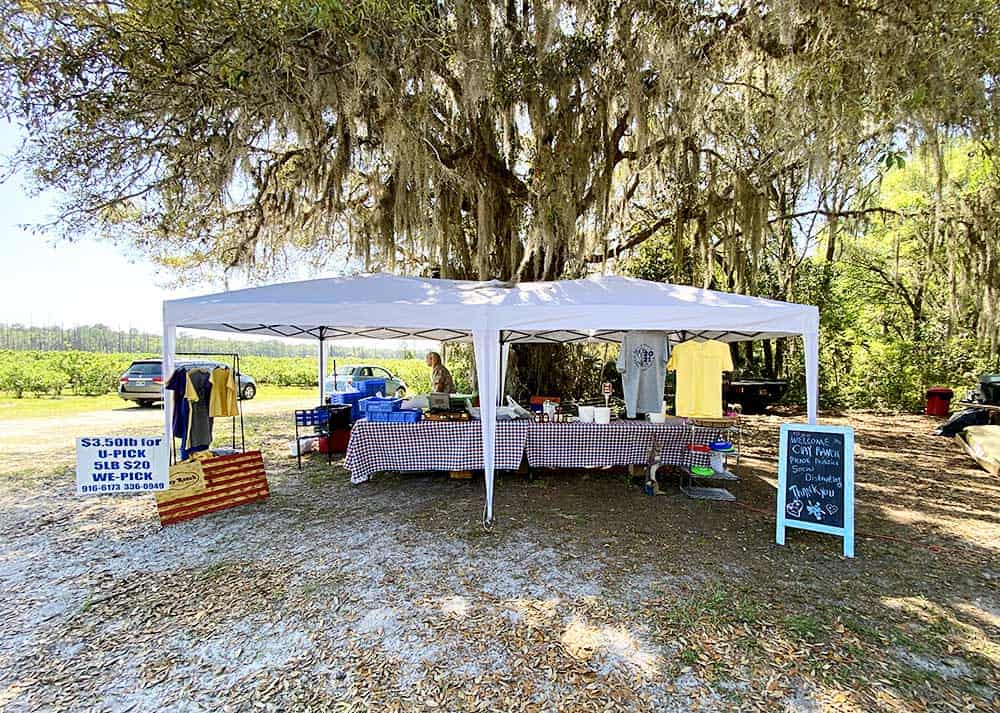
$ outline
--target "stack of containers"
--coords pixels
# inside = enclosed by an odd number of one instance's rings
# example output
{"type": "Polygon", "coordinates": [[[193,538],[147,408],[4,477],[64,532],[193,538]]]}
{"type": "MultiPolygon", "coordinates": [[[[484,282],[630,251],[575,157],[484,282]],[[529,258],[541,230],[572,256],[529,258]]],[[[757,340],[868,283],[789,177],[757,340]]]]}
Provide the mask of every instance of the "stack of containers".
{"type": "Polygon", "coordinates": [[[361,399],[358,403],[362,415],[367,416],[375,412],[389,412],[399,410],[402,403],[402,399],[378,397],[379,396],[370,396],[361,399]]]}
{"type": "Polygon", "coordinates": [[[415,423],[421,421],[422,411],[415,409],[401,409],[402,399],[368,397],[360,402],[368,420],[374,422],[399,423],[415,423]]]}
{"type": "Polygon", "coordinates": [[[329,404],[348,405],[352,406],[351,421],[361,418],[361,412],[359,402],[366,395],[358,391],[346,391],[342,392],[333,392],[326,397],[329,404]]]}
{"type": "Polygon", "coordinates": [[[422,411],[414,409],[401,409],[394,411],[385,411],[381,412],[377,411],[369,413],[368,420],[375,422],[402,423],[416,423],[420,421],[422,417],[422,411]]]}

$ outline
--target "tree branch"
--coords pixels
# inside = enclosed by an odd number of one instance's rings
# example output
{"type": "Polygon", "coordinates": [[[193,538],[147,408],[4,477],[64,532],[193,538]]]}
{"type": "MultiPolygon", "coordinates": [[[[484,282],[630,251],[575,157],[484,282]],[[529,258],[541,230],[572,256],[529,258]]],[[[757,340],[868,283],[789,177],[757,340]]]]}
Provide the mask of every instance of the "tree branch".
{"type": "MultiPolygon", "coordinates": [[[[619,257],[622,252],[632,249],[651,237],[660,230],[673,222],[673,215],[665,217],[661,217],[649,225],[638,231],[608,250],[607,257],[619,257]]],[[[584,264],[593,264],[603,262],[606,256],[603,254],[594,254],[583,257],[584,264]]]]}

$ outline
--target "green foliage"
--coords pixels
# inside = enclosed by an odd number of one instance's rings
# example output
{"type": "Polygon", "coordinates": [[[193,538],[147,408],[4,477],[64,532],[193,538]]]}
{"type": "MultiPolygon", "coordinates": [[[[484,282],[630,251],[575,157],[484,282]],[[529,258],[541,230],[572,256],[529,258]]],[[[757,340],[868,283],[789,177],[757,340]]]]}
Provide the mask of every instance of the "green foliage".
{"type": "Polygon", "coordinates": [[[240,367],[242,371],[251,376],[261,384],[272,384],[280,386],[316,386],[318,381],[317,358],[299,357],[288,357],[274,358],[251,356],[241,357],[240,367]]]}
{"type": "Polygon", "coordinates": [[[975,384],[979,375],[989,370],[990,360],[981,351],[975,340],[958,338],[942,339],[919,343],[906,340],[891,340],[858,347],[854,353],[851,374],[855,377],[840,384],[841,392],[835,395],[836,400],[856,407],[887,408],[919,412],[923,407],[926,387],[935,386],[949,386],[960,397],[975,384]]]}
{"type": "MultiPolygon", "coordinates": [[[[806,260],[799,270],[792,299],[821,306],[820,373],[821,404],[825,407],[869,408],[917,411],[923,408],[927,387],[950,386],[959,398],[975,384],[980,374],[998,371],[1000,364],[989,339],[982,337],[982,315],[976,300],[963,291],[953,258],[962,245],[949,242],[934,224],[936,165],[912,159],[887,175],[881,186],[881,203],[900,215],[859,224],[841,234],[844,258],[836,263],[821,261],[818,256],[806,260]]],[[[942,192],[951,205],[941,210],[956,211],[978,176],[981,182],[988,162],[975,156],[964,143],[956,143],[944,153],[944,169],[948,176],[942,192]]],[[[786,374],[794,383],[788,399],[802,401],[804,394],[801,359],[790,360],[786,374]]]]}
{"type": "MultiPolygon", "coordinates": [[[[953,388],[959,397],[975,385],[978,375],[1000,370],[991,323],[997,316],[988,269],[996,270],[996,226],[990,228],[988,208],[1000,194],[1000,174],[989,154],[966,141],[955,140],[941,146],[940,157],[928,156],[929,147],[919,147],[905,159],[898,151],[882,161],[891,167],[878,185],[878,203],[890,212],[825,226],[820,233],[828,241],[836,228],[837,249],[825,255],[822,250],[810,249],[807,234],[795,235],[806,246],[792,273],[776,250],[759,263],[755,282],[760,294],[820,306],[820,403],[823,408],[842,407],[919,411],[924,405],[926,388],[939,385],[953,388]]],[[[782,352],[783,362],[768,373],[761,361],[762,347],[756,345],[757,362],[738,364],[741,374],[788,378],[792,385],[785,399],[798,404],[806,400],[800,341],[795,339],[776,342],[771,349],[782,352]]],[[[646,241],[622,264],[632,275],[655,280],[673,280],[675,259],[667,236],[660,234],[646,241]]],[[[715,270],[714,286],[728,286],[724,259],[715,270]]],[[[679,272],[689,281],[694,277],[686,263],[679,272]]]]}
{"type": "Polygon", "coordinates": [[[68,376],[45,359],[5,352],[0,352],[0,389],[21,398],[28,392],[36,396],[60,394],[69,382],[68,376]]]}
{"type": "Polygon", "coordinates": [[[50,363],[67,377],[67,383],[74,393],[80,395],[100,395],[114,390],[117,386],[119,378],[134,358],[130,355],[108,354],[99,354],[77,351],[41,353],[40,357],[50,363]]]}
{"type": "MultiPolygon", "coordinates": [[[[118,330],[99,324],[70,327],[54,326],[30,326],[0,323],[0,350],[14,350],[71,351],[127,354],[136,353],[156,354],[162,351],[161,335],[142,332],[136,329],[118,330]]],[[[177,338],[177,351],[182,352],[210,352],[223,353],[236,352],[240,354],[269,357],[314,357],[316,353],[316,342],[302,342],[292,343],[275,339],[249,341],[182,333],[177,338]]],[[[339,356],[359,358],[380,357],[385,358],[406,357],[406,349],[389,348],[373,343],[358,345],[332,344],[331,352],[339,356]]]]}
{"type": "Polygon", "coordinates": [[[958,0],[880,5],[789,0],[762,2],[556,0],[465,2],[450,0],[156,0],[121,3],[12,0],[0,4],[0,101],[30,132],[14,163],[65,198],[58,221],[68,236],[94,232],[131,242],[175,271],[217,275],[220,266],[276,272],[284,250],[340,264],[345,253],[370,265],[417,270],[437,265],[449,276],[548,279],[582,270],[669,227],[677,255],[687,242],[710,277],[714,246],[740,266],[735,283],[751,290],[772,214],[796,214],[793,195],[827,198],[830,178],[842,183],[902,164],[895,140],[905,129],[942,127],[987,137],[996,129],[995,78],[1000,72],[1000,11],[995,0],[958,0]]]}
{"type": "Polygon", "coordinates": [[[28,370],[22,363],[4,363],[0,365],[0,389],[13,394],[18,398],[23,398],[26,391],[30,391],[30,379],[28,370]]]}
{"type": "Polygon", "coordinates": [[[668,282],[675,281],[674,245],[671,237],[662,232],[646,240],[626,259],[622,263],[622,270],[625,274],[642,279],[660,282],[668,282]]]}
{"type": "MultiPolygon", "coordinates": [[[[25,394],[44,395],[58,395],[67,389],[77,395],[99,395],[115,391],[120,377],[133,360],[156,356],[148,354],[108,354],[81,352],[16,351],[0,350],[0,390],[22,398],[25,394]]],[[[318,387],[317,359],[309,357],[271,357],[247,356],[241,358],[241,369],[262,385],[318,387]]],[[[406,382],[411,393],[425,393],[430,390],[429,371],[422,358],[400,359],[374,359],[338,358],[338,364],[361,363],[382,366],[406,382]]],[[[448,363],[460,391],[470,390],[469,371],[471,361],[467,350],[453,348],[449,354],[448,363]]]]}

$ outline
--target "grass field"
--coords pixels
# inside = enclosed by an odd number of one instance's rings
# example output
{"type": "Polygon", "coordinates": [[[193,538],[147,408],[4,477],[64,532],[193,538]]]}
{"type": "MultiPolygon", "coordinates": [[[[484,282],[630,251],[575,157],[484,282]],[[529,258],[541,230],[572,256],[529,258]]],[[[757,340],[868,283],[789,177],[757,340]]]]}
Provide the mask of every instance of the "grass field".
{"type": "MultiPolygon", "coordinates": [[[[159,410],[159,406],[149,409],[141,409],[133,403],[124,401],[114,392],[99,396],[87,396],[65,395],[57,397],[23,398],[19,399],[7,394],[0,394],[0,421],[40,418],[62,417],[72,415],[93,412],[119,410],[149,411],[159,410]]],[[[317,393],[316,388],[285,387],[262,384],[258,386],[258,392],[253,402],[259,403],[277,400],[309,399],[315,397],[317,393]]]]}

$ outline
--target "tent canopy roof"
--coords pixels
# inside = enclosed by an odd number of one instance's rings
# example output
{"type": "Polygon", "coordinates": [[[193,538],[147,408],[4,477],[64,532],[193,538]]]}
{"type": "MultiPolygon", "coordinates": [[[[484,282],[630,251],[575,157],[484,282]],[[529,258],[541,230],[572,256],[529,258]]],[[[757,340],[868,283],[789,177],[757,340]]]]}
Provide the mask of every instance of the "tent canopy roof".
{"type": "Polygon", "coordinates": [[[669,332],[673,341],[700,338],[736,341],[816,333],[819,312],[816,307],[618,276],[597,276],[574,280],[522,283],[462,281],[378,274],[276,284],[164,302],[164,324],[170,326],[275,336],[341,339],[361,336],[381,339],[422,338],[438,341],[470,341],[473,330],[497,329],[507,342],[535,342],[620,341],[625,330],[649,329],[669,332]]]}

